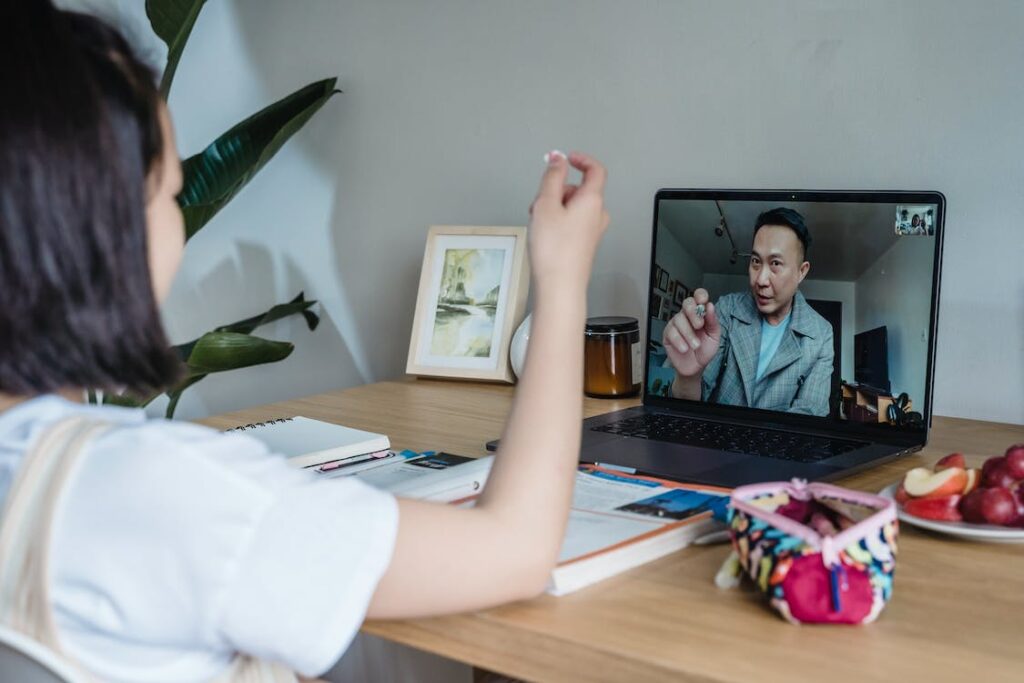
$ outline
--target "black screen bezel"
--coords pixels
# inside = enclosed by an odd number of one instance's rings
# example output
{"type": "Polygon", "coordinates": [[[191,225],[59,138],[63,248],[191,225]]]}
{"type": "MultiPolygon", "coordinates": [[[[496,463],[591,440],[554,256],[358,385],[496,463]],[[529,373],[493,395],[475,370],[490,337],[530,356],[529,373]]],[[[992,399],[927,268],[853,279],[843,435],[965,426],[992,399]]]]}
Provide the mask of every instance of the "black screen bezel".
{"type": "Polygon", "coordinates": [[[946,202],[944,194],[937,191],[875,191],[712,189],[685,189],[663,188],[656,193],[653,212],[651,249],[646,284],[645,318],[647,339],[651,336],[650,291],[657,244],[659,206],[662,200],[776,201],[783,202],[846,202],[900,204],[933,204],[937,206],[934,241],[933,273],[924,406],[913,405],[923,415],[923,428],[897,427],[891,425],[853,422],[830,418],[799,415],[754,408],[709,404],[701,401],[651,396],[646,393],[650,354],[644,353],[643,405],[647,407],[677,411],[684,410],[689,414],[727,420],[731,422],[747,422],[782,428],[791,427],[847,438],[858,438],[908,447],[925,445],[932,421],[933,405],[933,379],[939,307],[939,297],[946,202]]]}

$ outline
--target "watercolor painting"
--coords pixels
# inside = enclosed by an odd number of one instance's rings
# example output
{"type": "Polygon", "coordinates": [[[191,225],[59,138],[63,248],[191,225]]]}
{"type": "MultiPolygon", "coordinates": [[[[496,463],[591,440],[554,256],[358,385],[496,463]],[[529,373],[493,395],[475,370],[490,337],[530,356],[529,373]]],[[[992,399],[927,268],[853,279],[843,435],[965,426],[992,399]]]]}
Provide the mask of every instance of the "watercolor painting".
{"type": "Polygon", "coordinates": [[[496,316],[507,251],[503,249],[447,249],[444,254],[442,275],[436,302],[436,307],[430,345],[430,352],[433,356],[484,358],[491,356],[496,316]]]}

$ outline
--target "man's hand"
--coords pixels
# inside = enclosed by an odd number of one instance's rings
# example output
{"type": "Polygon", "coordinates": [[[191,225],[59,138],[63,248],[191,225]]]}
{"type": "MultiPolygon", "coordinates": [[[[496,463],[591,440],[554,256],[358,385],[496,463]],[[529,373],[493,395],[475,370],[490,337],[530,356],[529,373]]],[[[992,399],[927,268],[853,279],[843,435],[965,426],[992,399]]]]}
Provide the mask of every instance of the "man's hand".
{"type": "Polygon", "coordinates": [[[681,378],[697,378],[716,355],[720,345],[721,331],[714,305],[709,302],[708,291],[699,287],[692,296],[684,300],[682,310],[670,320],[665,329],[662,341],[671,364],[681,378]],[[704,305],[704,316],[698,315],[698,305],[704,305]]]}

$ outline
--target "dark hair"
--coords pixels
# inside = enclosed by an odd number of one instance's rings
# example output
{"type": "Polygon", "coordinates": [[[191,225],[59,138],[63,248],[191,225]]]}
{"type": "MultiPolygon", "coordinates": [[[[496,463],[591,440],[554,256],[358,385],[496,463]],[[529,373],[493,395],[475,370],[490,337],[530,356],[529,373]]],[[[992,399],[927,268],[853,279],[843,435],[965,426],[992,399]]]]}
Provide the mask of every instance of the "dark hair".
{"type": "Polygon", "coordinates": [[[147,177],[159,168],[164,144],[160,123],[160,97],[151,71],[140,62],[121,34],[94,17],[55,9],[47,0],[23,0],[2,3],[0,22],[5,28],[0,68],[0,90],[5,96],[0,112],[0,392],[29,396],[67,388],[125,389],[143,395],[170,385],[183,368],[163,331],[150,278],[145,210],[147,177]]]}
{"type": "Polygon", "coordinates": [[[754,228],[754,236],[761,227],[766,225],[773,226],[785,226],[791,228],[796,234],[803,248],[803,258],[805,258],[811,244],[812,240],[802,215],[795,210],[783,207],[778,207],[761,213],[756,220],[754,228]]]}

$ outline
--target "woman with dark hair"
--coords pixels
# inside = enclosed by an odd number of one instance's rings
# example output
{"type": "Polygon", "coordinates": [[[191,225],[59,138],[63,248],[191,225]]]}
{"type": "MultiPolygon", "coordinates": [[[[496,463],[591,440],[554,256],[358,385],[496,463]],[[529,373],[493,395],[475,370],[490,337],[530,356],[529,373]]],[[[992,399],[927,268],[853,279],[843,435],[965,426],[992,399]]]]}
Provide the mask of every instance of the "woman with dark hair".
{"type": "Polygon", "coordinates": [[[323,480],[291,467],[250,436],[220,433],[201,426],[148,419],[142,411],[80,403],[85,389],[144,392],[168,386],[181,370],[160,326],[157,305],[166,295],[183,250],[182,217],[174,197],[182,186],[171,123],[149,73],[118,33],[96,19],[33,0],[2,5],[0,22],[6,28],[0,75],[0,266],[0,617],[1,622],[36,638],[98,679],[122,681],[286,680],[326,671],[345,651],[364,617],[402,618],[476,609],[534,595],[543,589],[558,552],[567,517],[579,440],[585,290],[595,251],[609,219],[603,208],[604,169],[587,155],[552,153],[531,211],[529,244],[535,301],[530,353],[488,487],[473,510],[399,499],[349,479],[323,480]],[[570,164],[584,173],[580,186],[566,184],[570,164]]]}

